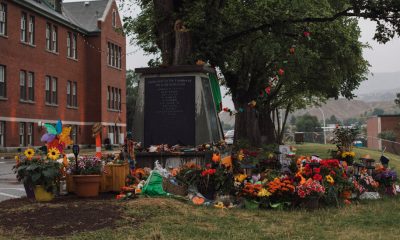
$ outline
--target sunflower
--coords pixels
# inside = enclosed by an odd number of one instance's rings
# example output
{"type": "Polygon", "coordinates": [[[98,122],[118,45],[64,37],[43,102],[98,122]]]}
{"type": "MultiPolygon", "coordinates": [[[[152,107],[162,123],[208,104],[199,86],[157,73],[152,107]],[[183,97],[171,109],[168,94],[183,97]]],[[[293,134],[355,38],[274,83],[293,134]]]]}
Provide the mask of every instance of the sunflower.
{"type": "Polygon", "coordinates": [[[53,160],[57,160],[59,157],[60,153],[58,149],[53,147],[54,148],[50,148],[47,154],[48,158],[52,159],[53,160]]]}
{"type": "Polygon", "coordinates": [[[332,176],[328,175],[326,177],[326,181],[331,184],[334,184],[334,178],[333,180],[332,176]]]}
{"type": "Polygon", "coordinates": [[[29,148],[25,150],[24,153],[24,154],[28,160],[32,159],[32,157],[33,157],[35,153],[34,149],[30,148],[29,148]]]}

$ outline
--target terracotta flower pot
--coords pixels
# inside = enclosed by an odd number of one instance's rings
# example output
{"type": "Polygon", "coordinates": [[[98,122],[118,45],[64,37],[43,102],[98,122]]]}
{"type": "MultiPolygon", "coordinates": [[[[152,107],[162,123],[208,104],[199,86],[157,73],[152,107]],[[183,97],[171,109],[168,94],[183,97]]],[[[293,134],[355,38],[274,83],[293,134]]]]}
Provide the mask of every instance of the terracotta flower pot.
{"type": "Polygon", "coordinates": [[[73,177],[75,194],[81,197],[95,197],[99,195],[100,184],[101,180],[101,175],[74,175],[73,177]]]}

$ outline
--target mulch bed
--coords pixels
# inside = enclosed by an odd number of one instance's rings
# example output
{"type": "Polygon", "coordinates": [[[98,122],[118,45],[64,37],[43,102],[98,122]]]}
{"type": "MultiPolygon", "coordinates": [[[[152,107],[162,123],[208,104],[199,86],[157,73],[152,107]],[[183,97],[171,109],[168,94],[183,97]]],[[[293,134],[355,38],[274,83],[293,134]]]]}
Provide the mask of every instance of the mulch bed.
{"type": "Polygon", "coordinates": [[[118,204],[114,199],[115,194],[103,194],[96,198],[91,198],[87,199],[79,198],[73,195],[57,198],[49,203],[41,203],[31,202],[25,198],[8,200],[0,203],[0,227],[4,232],[26,231],[22,234],[33,236],[63,236],[86,231],[93,231],[105,228],[115,228],[117,221],[123,219],[122,215],[123,211],[123,204],[118,204]]]}

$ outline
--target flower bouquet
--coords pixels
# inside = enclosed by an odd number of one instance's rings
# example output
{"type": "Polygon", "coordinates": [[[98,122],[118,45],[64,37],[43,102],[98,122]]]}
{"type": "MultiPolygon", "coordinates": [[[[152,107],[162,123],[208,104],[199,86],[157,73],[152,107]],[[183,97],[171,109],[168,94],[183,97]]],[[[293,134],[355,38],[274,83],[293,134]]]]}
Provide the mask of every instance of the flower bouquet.
{"type": "Polygon", "coordinates": [[[67,171],[69,174],[73,174],[74,187],[76,195],[83,197],[91,197],[98,196],[99,192],[100,185],[101,179],[101,174],[103,171],[103,165],[101,159],[93,156],[82,156],[75,160],[75,159],[71,161],[67,171]]]}
{"type": "Polygon", "coordinates": [[[311,210],[313,209],[317,209],[319,205],[319,199],[325,192],[325,187],[321,185],[319,181],[311,179],[308,179],[305,183],[298,185],[296,189],[297,193],[300,198],[305,199],[304,205],[307,209],[311,210]]]}
{"type": "Polygon", "coordinates": [[[396,171],[392,170],[391,169],[382,167],[383,168],[377,169],[377,173],[375,174],[374,179],[381,184],[381,186],[385,188],[385,193],[389,195],[396,195],[395,184],[395,183],[397,180],[397,175],[396,171]]]}

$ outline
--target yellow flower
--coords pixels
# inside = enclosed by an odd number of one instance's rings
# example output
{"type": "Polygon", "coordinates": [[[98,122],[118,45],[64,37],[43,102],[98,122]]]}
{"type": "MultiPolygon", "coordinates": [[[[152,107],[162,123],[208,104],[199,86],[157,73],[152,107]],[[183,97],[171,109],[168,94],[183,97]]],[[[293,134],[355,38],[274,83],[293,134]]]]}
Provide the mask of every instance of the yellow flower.
{"type": "Polygon", "coordinates": [[[328,175],[326,177],[326,181],[331,184],[334,184],[334,178],[333,180],[332,176],[328,175]]]}
{"type": "Polygon", "coordinates": [[[247,175],[245,174],[239,174],[235,176],[235,181],[238,182],[243,182],[247,177],[247,175]]]}
{"type": "Polygon", "coordinates": [[[243,150],[240,150],[238,154],[238,160],[241,161],[245,158],[244,157],[243,150]]]}
{"type": "Polygon", "coordinates": [[[53,160],[57,160],[59,157],[60,153],[58,149],[53,147],[54,148],[49,149],[48,154],[47,153],[48,158],[52,159],[53,160]]]}
{"type": "Polygon", "coordinates": [[[267,190],[264,188],[263,188],[258,192],[257,196],[260,197],[267,197],[271,195],[271,193],[267,190]]]}
{"type": "Polygon", "coordinates": [[[33,157],[35,153],[34,149],[30,148],[29,148],[25,150],[24,153],[26,157],[28,160],[32,159],[32,157],[33,157]]]}

